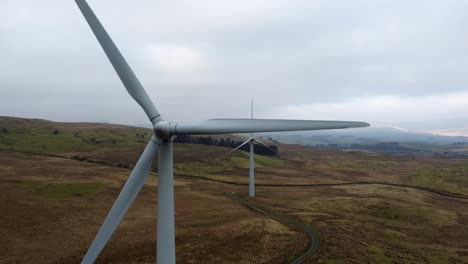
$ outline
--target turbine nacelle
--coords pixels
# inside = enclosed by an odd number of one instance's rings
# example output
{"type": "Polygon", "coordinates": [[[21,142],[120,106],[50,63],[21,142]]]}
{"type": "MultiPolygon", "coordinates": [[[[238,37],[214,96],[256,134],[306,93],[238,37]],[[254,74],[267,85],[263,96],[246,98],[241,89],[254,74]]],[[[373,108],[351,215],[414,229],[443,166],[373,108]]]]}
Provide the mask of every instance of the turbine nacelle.
{"type": "Polygon", "coordinates": [[[156,136],[162,140],[168,140],[175,132],[175,124],[173,124],[167,121],[163,120],[161,120],[154,125],[154,129],[156,136]]]}

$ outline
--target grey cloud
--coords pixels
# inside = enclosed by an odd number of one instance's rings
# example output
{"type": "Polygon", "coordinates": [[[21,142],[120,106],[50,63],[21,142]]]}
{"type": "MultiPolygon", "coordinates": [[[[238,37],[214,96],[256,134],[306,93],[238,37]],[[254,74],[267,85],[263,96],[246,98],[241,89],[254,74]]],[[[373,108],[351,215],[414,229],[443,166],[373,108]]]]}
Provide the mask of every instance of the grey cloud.
{"type": "MultiPolygon", "coordinates": [[[[167,118],[187,121],[216,117],[248,117],[250,96],[255,96],[257,114],[266,117],[276,109],[285,106],[336,102],[387,95],[402,97],[415,97],[458,93],[466,90],[468,62],[468,37],[465,33],[467,2],[463,1],[210,1],[132,1],[88,0],[90,4],[107,29],[150,94],[167,118]],[[152,47],[163,51],[155,55],[151,53],[152,47]],[[173,60],[160,62],[158,58],[173,60]]],[[[78,121],[98,121],[105,120],[122,123],[145,123],[146,119],[142,112],[126,93],[112,68],[73,1],[16,1],[9,0],[0,2],[0,8],[7,14],[0,16],[0,90],[0,115],[16,115],[78,121]]]]}

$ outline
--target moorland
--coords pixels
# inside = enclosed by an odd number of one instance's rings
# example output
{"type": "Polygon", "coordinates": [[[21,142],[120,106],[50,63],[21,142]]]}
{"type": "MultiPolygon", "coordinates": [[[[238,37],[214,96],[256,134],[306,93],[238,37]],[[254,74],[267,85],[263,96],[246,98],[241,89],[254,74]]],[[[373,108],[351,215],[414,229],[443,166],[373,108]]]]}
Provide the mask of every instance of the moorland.
{"type": "MultiPolygon", "coordinates": [[[[310,243],[309,238],[302,230],[247,208],[228,194],[233,194],[267,212],[299,222],[309,227],[320,238],[320,247],[305,263],[468,263],[468,158],[377,154],[354,151],[325,150],[290,144],[276,144],[281,156],[256,155],[256,198],[248,198],[248,153],[240,150],[223,159],[216,159],[232,149],[225,147],[183,143],[175,145],[174,153],[175,187],[176,251],[178,263],[288,263],[307,250],[310,243]]],[[[0,117],[0,263],[79,263],[98,230],[150,136],[152,131],[144,128],[98,123],[62,123],[36,119],[0,117]]],[[[154,263],[156,246],[157,162],[153,162],[153,169],[148,181],[99,258],[97,263],[154,263]]]]}

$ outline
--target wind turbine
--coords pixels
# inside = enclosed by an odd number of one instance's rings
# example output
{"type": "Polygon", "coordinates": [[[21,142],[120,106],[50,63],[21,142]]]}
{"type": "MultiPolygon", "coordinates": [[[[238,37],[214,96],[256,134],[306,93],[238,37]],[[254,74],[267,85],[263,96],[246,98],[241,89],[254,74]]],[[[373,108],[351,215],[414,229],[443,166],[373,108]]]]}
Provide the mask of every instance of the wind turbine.
{"type": "Polygon", "coordinates": [[[364,127],[369,125],[363,122],[323,121],[253,119],[214,119],[191,123],[172,123],[164,120],[153,104],[146,92],[110,37],[85,0],[75,0],[80,9],[119,77],[128,92],[143,109],[153,126],[154,134],[139,159],[95,238],[84,257],[81,263],[93,263],[100,253],[121,221],[143,185],[150,171],[154,155],[159,151],[158,160],[158,194],[157,217],[157,264],[171,264],[176,262],[175,249],[174,198],[173,155],[173,137],[179,135],[218,134],[283,131],[311,130],[324,129],[336,129],[354,127],[364,127]]]}
{"type": "MultiPolygon", "coordinates": [[[[251,197],[255,197],[255,178],[254,157],[254,142],[256,142],[264,146],[270,150],[278,155],[279,155],[279,153],[271,148],[267,145],[256,138],[255,138],[253,133],[250,133],[250,137],[245,141],[243,142],[238,146],[221,157],[218,159],[221,159],[225,157],[244,146],[244,145],[249,144],[249,196],[251,197]]],[[[251,120],[253,120],[253,99],[252,97],[251,104],[251,120]]]]}

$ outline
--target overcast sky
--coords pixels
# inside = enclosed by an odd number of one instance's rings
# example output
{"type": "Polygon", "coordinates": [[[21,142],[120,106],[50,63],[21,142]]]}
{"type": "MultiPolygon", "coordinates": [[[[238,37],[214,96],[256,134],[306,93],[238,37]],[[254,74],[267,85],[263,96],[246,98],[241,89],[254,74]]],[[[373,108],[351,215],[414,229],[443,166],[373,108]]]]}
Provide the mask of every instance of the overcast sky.
{"type": "MultiPolygon", "coordinates": [[[[468,128],[468,102],[468,1],[430,0],[396,1],[314,1],[234,0],[158,1],[88,0],[91,6],[133,69],[164,118],[171,121],[190,121],[220,117],[250,117],[250,97],[255,99],[255,116],[261,118],[356,120],[367,121],[377,126],[397,126],[416,131],[468,128]]],[[[126,92],[73,0],[0,0],[0,115],[41,118],[62,121],[102,121],[127,124],[142,124],[148,122],[144,113],[126,92]]]]}

